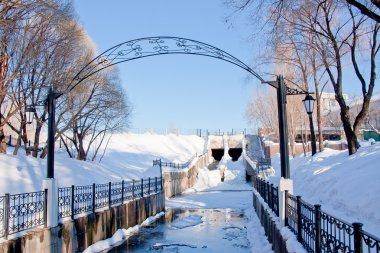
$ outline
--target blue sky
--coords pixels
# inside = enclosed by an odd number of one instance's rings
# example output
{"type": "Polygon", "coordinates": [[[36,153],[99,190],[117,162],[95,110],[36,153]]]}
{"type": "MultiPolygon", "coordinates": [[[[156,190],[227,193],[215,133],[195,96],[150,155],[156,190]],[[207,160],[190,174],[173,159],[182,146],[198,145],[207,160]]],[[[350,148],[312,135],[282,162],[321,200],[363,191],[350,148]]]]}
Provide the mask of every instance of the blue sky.
{"type": "MultiPolygon", "coordinates": [[[[194,129],[198,128],[219,129],[244,128],[248,126],[244,117],[245,108],[249,97],[257,89],[259,82],[253,79],[247,80],[249,74],[243,70],[231,64],[218,60],[201,56],[183,55],[166,55],[146,58],[119,64],[122,84],[134,109],[131,124],[133,128],[171,128],[194,129]]],[[[100,52],[122,42],[143,37],[163,35],[189,38],[210,44],[226,51],[248,64],[254,62],[252,57],[254,48],[248,40],[250,33],[246,24],[242,21],[236,20],[235,26],[231,28],[223,20],[230,12],[220,0],[164,1],[125,1],[109,0],[105,1],[83,0],[74,0],[75,6],[79,21],[85,28],[100,52]]]]}
{"type": "MultiPolygon", "coordinates": [[[[120,72],[122,84],[133,107],[133,114],[130,120],[132,128],[180,128],[185,130],[190,129],[221,129],[225,131],[235,128],[252,128],[247,123],[244,116],[247,102],[251,94],[261,92],[269,87],[260,83],[243,70],[231,64],[218,60],[201,56],[183,55],[164,55],[135,60],[118,65],[120,72]]],[[[159,1],[137,0],[109,0],[105,1],[95,0],[74,0],[75,8],[79,21],[84,27],[96,45],[99,53],[122,42],[144,37],[157,36],[177,36],[197,40],[217,47],[231,54],[252,67],[259,62],[253,57],[261,50],[259,37],[251,39],[255,26],[246,18],[234,19],[233,27],[225,23],[225,19],[232,11],[224,5],[222,0],[195,0],[189,1],[171,0],[159,1]]],[[[352,84],[352,80],[357,80],[352,71],[345,79],[350,81],[344,86],[344,91],[351,95],[360,92],[360,86],[352,84]]],[[[267,71],[272,72],[271,66],[267,66],[267,71]]],[[[380,91],[377,86],[376,92],[380,91]]]]}

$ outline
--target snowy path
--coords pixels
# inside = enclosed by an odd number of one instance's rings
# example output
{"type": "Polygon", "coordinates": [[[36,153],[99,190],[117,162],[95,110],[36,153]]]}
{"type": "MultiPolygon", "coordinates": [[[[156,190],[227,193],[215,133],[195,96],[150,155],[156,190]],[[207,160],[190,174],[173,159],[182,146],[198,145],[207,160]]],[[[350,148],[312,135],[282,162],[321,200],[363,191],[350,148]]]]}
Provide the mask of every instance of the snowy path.
{"type": "Polygon", "coordinates": [[[190,189],[184,194],[166,201],[166,208],[183,209],[220,209],[243,210],[244,216],[249,220],[245,226],[247,230],[247,237],[249,244],[248,246],[252,252],[259,253],[266,253],[273,252],[258,218],[252,206],[252,187],[245,182],[245,172],[242,160],[235,162],[229,160],[227,164],[228,169],[226,172],[226,177],[225,182],[220,182],[219,170],[214,170],[210,171],[206,168],[199,170],[198,179],[194,187],[190,189]]]}

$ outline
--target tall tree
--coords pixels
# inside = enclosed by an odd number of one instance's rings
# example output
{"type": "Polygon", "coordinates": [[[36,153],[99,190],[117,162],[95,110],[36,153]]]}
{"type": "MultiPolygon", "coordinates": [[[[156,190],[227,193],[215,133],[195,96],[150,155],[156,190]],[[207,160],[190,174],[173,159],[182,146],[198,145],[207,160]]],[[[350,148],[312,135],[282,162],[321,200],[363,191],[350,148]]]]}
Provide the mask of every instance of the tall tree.
{"type": "Polygon", "coordinates": [[[273,0],[268,1],[258,0],[247,0],[243,2],[231,0],[230,2],[237,4],[236,10],[243,10],[251,7],[258,13],[262,12],[270,18],[264,20],[272,33],[268,35],[269,39],[276,35],[281,22],[285,22],[291,25],[300,34],[309,34],[313,35],[313,44],[311,45],[317,53],[317,58],[321,59],[325,71],[334,90],[335,98],[339,105],[340,109],[340,119],[342,123],[348,144],[348,148],[349,154],[354,154],[359,147],[357,136],[359,130],[368,112],[368,108],[372,95],[375,84],[376,74],[376,59],[379,47],[378,36],[378,32],[379,26],[377,22],[360,13],[359,11],[353,10],[353,6],[345,1],[339,0],[299,0],[295,1],[285,0],[281,1],[273,0]],[[343,95],[344,75],[349,70],[344,67],[348,64],[352,66],[357,77],[357,82],[360,86],[362,91],[362,110],[352,118],[350,115],[350,109],[343,95]],[[365,55],[369,60],[365,63],[358,58],[359,47],[361,55],[365,55]],[[286,14],[293,13],[298,17],[295,19],[290,15],[286,14]],[[365,66],[369,66],[369,71],[365,71],[365,66]]]}

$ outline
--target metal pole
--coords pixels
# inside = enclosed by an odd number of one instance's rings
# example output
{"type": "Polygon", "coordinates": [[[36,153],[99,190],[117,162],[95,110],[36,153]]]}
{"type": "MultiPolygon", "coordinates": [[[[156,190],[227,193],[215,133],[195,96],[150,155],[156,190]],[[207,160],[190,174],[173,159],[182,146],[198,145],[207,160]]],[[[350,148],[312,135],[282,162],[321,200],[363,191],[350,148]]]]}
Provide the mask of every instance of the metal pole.
{"type": "Polygon", "coordinates": [[[309,119],[310,129],[311,143],[312,155],[315,155],[316,153],[316,140],[315,136],[313,120],[312,117],[312,113],[311,113],[307,115],[309,116],[309,119]]]}
{"type": "Polygon", "coordinates": [[[297,214],[297,238],[298,242],[302,243],[302,215],[301,200],[301,196],[297,196],[297,210],[296,208],[297,214]]]}
{"type": "Polygon", "coordinates": [[[55,131],[54,127],[55,121],[55,93],[53,87],[50,87],[48,97],[48,142],[47,163],[47,178],[54,178],[54,142],[55,131]]]}
{"type": "Polygon", "coordinates": [[[290,178],[289,162],[288,139],[287,119],[286,108],[286,89],[284,81],[281,75],[277,79],[278,86],[277,89],[277,100],[278,108],[279,130],[280,153],[281,169],[281,177],[288,179],[290,178]]]}
{"type": "Polygon", "coordinates": [[[314,215],[315,219],[315,253],[320,253],[322,252],[321,235],[321,205],[317,205],[319,204],[313,206],[315,211],[314,215]]]}
{"type": "Polygon", "coordinates": [[[354,233],[354,253],[363,253],[362,236],[362,228],[363,224],[361,223],[353,223],[354,233]]]}

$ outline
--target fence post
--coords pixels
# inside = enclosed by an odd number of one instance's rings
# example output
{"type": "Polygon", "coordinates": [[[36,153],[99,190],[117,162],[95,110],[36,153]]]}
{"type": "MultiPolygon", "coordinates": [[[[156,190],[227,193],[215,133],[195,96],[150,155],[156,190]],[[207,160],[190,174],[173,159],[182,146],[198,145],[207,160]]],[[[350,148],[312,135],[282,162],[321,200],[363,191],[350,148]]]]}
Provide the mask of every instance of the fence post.
{"type": "Polygon", "coordinates": [[[266,187],[264,179],[262,182],[263,194],[264,201],[267,202],[266,197],[266,187]]]}
{"type": "Polygon", "coordinates": [[[96,187],[95,183],[93,183],[92,190],[92,212],[95,213],[96,207],[96,187]]]}
{"type": "Polygon", "coordinates": [[[5,200],[4,198],[5,203],[4,208],[4,236],[6,240],[8,239],[9,227],[9,217],[10,201],[10,197],[9,193],[6,193],[5,196],[5,200]]]}
{"type": "Polygon", "coordinates": [[[75,191],[75,187],[73,184],[71,187],[71,219],[74,220],[74,207],[75,191]]]}
{"type": "Polygon", "coordinates": [[[301,196],[297,196],[296,199],[297,197],[297,238],[298,242],[302,243],[302,221],[301,204],[301,196]]]}
{"type": "Polygon", "coordinates": [[[47,225],[47,207],[48,203],[47,199],[48,201],[47,195],[48,197],[48,189],[44,189],[44,212],[43,210],[44,214],[44,226],[46,229],[47,225]]]}
{"type": "Polygon", "coordinates": [[[135,188],[135,181],[133,178],[132,183],[132,200],[134,200],[135,196],[134,192],[135,188]]]}
{"type": "Polygon", "coordinates": [[[141,196],[143,199],[144,195],[143,197],[144,190],[143,192],[144,188],[143,190],[144,187],[143,182],[143,177],[141,180],[141,196]]]}
{"type": "Polygon", "coordinates": [[[315,214],[314,212],[315,222],[315,253],[320,253],[322,252],[321,247],[321,205],[317,204],[314,206],[315,214]]]}
{"type": "Polygon", "coordinates": [[[149,176],[148,181],[148,195],[150,195],[150,184],[151,180],[149,179],[151,179],[149,176]]]}
{"type": "Polygon", "coordinates": [[[354,233],[354,253],[363,253],[362,238],[362,228],[363,224],[361,223],[353,223],[354,233]]]}
{"type": "Polygon", "coordinates": [[[274,211],[274,205],[275,207],[274,202],[274,191],[273,182],[270,186],[271,199],[270,199],[272,211],[274,211]]]}
{"type": "Polygon", "coordinates": [[[110,209],[111,207],[111,196],[112,198],[111,193],[111,189],[112,185],[111,187],[111,182],[109,182],[108,191],[108,204],[110,209]]]}
{"type": "MultiPolygon", "coordinates": [[[[284,200],[285,204],[285,208],[284,206],[285,210],[284,225],[286,228],[288,225],[288,216],[287,218],[288,210],[288,190],[285,190],[285,202],[284,200]]],[[[278,195],[280,194],[278,190],[278,195]]]]}
{"type": "Polygon", "coordinates": [[[122,180],[121,185],[122,183],[121,190],[121,204],[123,204],[124,200],[124,180],[122,180]]]}

